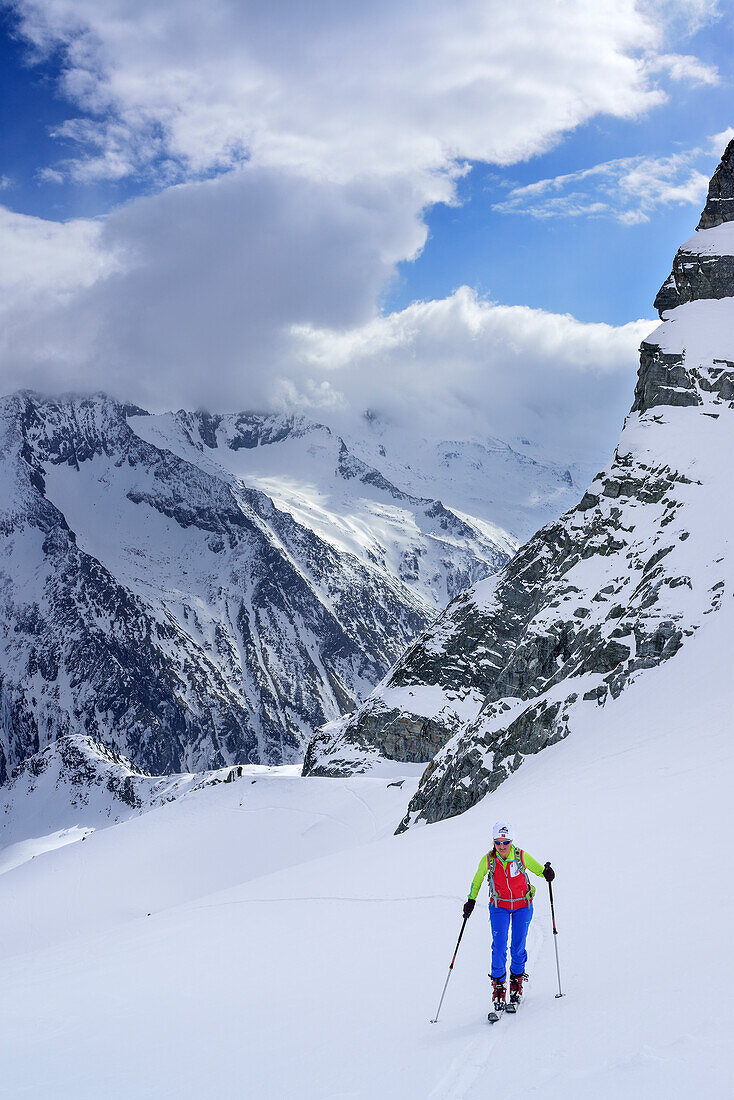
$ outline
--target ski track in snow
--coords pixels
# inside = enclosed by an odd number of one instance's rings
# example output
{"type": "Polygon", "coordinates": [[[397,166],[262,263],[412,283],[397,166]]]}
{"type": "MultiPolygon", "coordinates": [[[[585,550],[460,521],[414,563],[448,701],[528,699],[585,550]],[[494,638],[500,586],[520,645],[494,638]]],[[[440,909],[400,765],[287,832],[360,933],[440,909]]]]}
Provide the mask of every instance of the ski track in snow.
{"type": "MultiPolygon", "coordinates": [[[[443,1077],[429,1095],[428,1100],[463,1100],[474,1093],[474,1088],[483,1074],[487,1074],[487,1083],[479,1095],[486,1096],[486,1086],[491,1080],[491,1063],[494,1055],[501,1056],[502,1034],[494,1028],[508,1026],[516,1027],[529,1008],[525,999],[514,1019],[502,1019],[494,1026],[487,1021],[476,1036],[470,1039],[464,1048],[452,1061],[443,1077]]],[[[527,940],[528,960],[528,972],[532,974],[535,963],[542,949],[545,937],[534,912],[527,940]]],[[[487,988],[487,1012],[490,1011],[491,994],[488,975],[487,988]]],[[[526,996],[531,987],[531,981],[526,984],[526,996]]],[[[440,1017],[434,1027],[441,1027],[440,1017]]]]}
{"type": "Polygon", "coordinates": [[[373,838],[377,837],[379,830],[377,820],[374,812],[365,799],[355,791],[353,787],[348,785],[346,788],[349,793],[365,808],[371,819],[373,826],[373,838]]]}
{"type": "Polygon", "coordinates": [[[286,896],[278,898],[266,897],[226,901],[187,907],[192,910],[214,909],[235,906],[242,906],[259,903],[266,904],[313,902],[336,902],[376,904],[407,903],[444,900],[460,905],[463,899],[454,895],[414,895],[402,897],[395,896],[383,897],[368,897],[333,895],[303,896],[286,896]]]}

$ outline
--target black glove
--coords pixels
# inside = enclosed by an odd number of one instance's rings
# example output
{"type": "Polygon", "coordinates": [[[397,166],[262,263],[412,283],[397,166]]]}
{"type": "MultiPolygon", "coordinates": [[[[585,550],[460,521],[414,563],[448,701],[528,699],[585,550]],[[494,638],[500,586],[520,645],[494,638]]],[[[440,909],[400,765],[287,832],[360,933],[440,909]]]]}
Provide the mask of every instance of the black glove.
{"type": "Polygon", "coordinates": [[[551,866],[550,862],[546,862],[544,866],[543,875],[548,882],[552,882],[555,877],[555,873],[551,866]]]}
{"type": "Polygon", "coordinates": [[[475,906],[475,899],[469,899],[464,903],[463,910],[463,915],[464,919],[468,919],[472,912],[475,906]]]}

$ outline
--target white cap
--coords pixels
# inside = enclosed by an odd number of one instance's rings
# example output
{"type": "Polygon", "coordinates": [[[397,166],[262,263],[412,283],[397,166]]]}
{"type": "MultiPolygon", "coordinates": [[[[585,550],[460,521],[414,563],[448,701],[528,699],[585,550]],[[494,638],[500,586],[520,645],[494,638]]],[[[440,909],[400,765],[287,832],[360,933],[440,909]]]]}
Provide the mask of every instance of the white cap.
{"type": "Polygon", "coordinates": [[[493,831],[493,839],[506,840],[513,840],[513,831],[511,825],[507,822],[499,821],[494,824],[493,831]]]}

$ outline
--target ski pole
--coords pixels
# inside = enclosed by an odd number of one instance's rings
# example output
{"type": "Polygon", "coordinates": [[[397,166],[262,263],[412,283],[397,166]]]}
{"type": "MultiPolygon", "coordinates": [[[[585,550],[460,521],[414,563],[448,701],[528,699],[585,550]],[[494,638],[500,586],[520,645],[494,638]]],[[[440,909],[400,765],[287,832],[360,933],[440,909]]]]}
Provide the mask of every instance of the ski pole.
{"type": "Polygon", "coordinates": [[[556,961],[557,967],[559,992],[555,995],[556,999],[560,998],[564,995],[561,990],[561,980],[557,942],[557,938],[558,933],[556,928],[553,897],[552,885],[549,880],[548,883],[552,919],[552,923],[556,961]]]}
{"type": "Polygon", "coordinates": [[[461,941],[468,917],[464,916],[461,928],[452,960],[449,966],[449,969],[437,1011],[435,1019],[431,1019],[430,1023],[437,1023],[445,994],[459,947],[461,941]]]}

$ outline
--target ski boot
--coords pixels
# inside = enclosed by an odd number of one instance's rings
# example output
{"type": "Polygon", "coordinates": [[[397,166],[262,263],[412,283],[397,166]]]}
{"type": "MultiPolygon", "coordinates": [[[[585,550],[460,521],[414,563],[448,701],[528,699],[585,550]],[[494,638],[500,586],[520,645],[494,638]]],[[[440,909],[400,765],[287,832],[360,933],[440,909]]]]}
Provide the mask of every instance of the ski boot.
{"type": "Polygon", "coordinates": [[[495,1012],[499,1013],[505,1009],[506,997],[506,989],[504,976],[500,979],[492,978],[492,985],[493,1007],[495,1012]]]}
{"type": "Polygon", "coordinates": [[[510,972],[510,1004],[515,1006],[519,1005],[522,999],[523,989],[523,981],[526,976],[524,973],[519,975],[510,972]]]}

